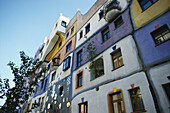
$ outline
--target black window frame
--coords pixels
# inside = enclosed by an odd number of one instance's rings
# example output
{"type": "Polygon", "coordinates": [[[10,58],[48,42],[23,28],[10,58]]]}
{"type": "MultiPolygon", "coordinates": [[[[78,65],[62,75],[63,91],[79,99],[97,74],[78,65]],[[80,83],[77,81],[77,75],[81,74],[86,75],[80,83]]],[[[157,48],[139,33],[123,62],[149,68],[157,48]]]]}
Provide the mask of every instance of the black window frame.
{"type": "Polygon", "coordinates": [[[66,47],[66,54],[70,49],[71,51],[72,46],[72,41],[68,43],[66,47]]]}
{"type": "Polygon", "coordinates": [[[81,48],[81,50],[77,52],[77,67],[81,66],[83,63],[83,50],[81,48]]]}
{"type": "Polygon", "coordinates": [[[83,84],[83,72],[81,72],[77,74],[77,82],[76,80],[77,84],[76,88],[78,88],[82,86],[83,84]]]}
{"type": "Polygon", "coordinates": [[[143,11],[147,9],[151,6],[156,2],[159,0],[154,0],[156,1],[152,0],[137,0],[142,10],[143,11]],[[149,6],[145,7],[144,6],[148,3],[150,2],[151,4],[149,6]],[[144,3],[143,4],[143,2],[144,2],[144,3]]]}
{"type": "Polygon", "coordinates": [[[159,45],[169,40],[170,38],[170,37],[166,39],[165,38],[165,37],[169,32],[170,34],[170,30],[167,24],[165,24],[163,25],[150,33],[156,45],[159,45]],[[156,40],[156,38],[159,39],[161,38],[165,40],[162,41],[160,40],[156,40]],[[160,36],[159,37],[159,38],[156,37],[160,36]]]}
{"type": "Polygon", "coordinates": [[[70,63],[71,57],[69,55],[63,62],[63,71],[65,71],[70,68],[70,63]]]}
{"type": "Polygon", "coordinates": [[[62,26],[66,28],[66,24],[68,24],[66,22],[62,20],[61,25],[62,26]]]}
{"type": "Polygon", "coordinates": [[[61,47],[62,43],[62,41],[60,41],[59,45],[59,49],[61,47]]]}
{"type": "Polygon", "coordinates": [[[89,31],[90,33],[90,22],[85,28],[86,35],[89,31]]]}
{"type": "Polygon", "coordinates": [[[108,25],[101,33],[102,33],[102,41],[104,42],[110,38],[110,33],[108,25]],[[106,35],[106,39],[105,37],[106,35]]]}
{"type": "Polygon", "coordinates": [[[64,87],[62,85],[59,89],[59,94],[60,96],[64,94],[64,87]]]}
{"type": "Polygon", "coordinates": [[[116,28],[117,28],[123,24],[124,22],[122,16],[119,16],[118,18],[114,20],[115,29],[116,28]]]}
{"type": "Polygon", "coordinates": [[[54,79],[55,81],[56,72],[54,72],[51,77],[51,83],[54,79]]]}
{"type": "Polygon", "coordinates": [[[104,11],[102,9],[99,13],[99,20],[101,20],[104,16],[104,11]]]}
{"type": "Polygon", "coordinates": [[[69,36],[69,31],[68,31],[65,38],[66,40],[69,36]]]}
{"type": "Polygon", "coordinates": [[[81,39],[83,36],[83,31],[80,31],[80,35],[79,39],[81,39]]]}
{"type": "Polygon", "coordinates": [[[74,30],[74,25],[71,29],[71,34],[73,34],[74,30]]]}

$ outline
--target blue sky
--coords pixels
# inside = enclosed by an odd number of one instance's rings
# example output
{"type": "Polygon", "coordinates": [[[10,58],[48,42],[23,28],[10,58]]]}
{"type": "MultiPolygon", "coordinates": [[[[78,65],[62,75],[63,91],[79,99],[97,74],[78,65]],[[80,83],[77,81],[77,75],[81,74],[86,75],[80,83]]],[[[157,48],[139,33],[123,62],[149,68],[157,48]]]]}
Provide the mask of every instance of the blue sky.
{"type": "MultiPolygon", "coordinates": [[[[11,81],[13,80],[13,76],[10,69],[7,65],[9,61],[13,61],[14,62],[18,65],[20,64],[19,51],[23,51],[28,55],[34,57],[35,52],[43,41],[46,35],[48,37],[60,13],[64,16],[72,18],[76,13],[78,8],[82,14],[86,13],[90,8],[96,1],[97,0],[0,0],[0,78],[9,78],[10,80],[10,85],[12,88],[15,84],[11,81]]],[[[3,101],[1,99],[0,101],[0,105],[2,105],[3,101]]]]}

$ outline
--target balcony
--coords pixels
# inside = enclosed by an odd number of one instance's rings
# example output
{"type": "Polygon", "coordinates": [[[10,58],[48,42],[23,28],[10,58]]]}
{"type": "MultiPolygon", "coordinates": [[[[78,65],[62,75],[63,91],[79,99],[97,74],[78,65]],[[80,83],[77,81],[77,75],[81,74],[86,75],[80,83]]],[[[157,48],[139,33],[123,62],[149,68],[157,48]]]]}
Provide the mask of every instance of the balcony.
{"type": "Polygon", "coordinates": [[[116,0],[112,0],[112,1],[106,3],[104,7],[105,19],[108,23],[109,22],[113,20],[121,11],[122,9],[120,5],[120,2],[116,0]]]}
{"type": "Polygon", "coordinates": [[[53,64],[52,67],[54,70],[58,68],[59,66],[59,62],[60,58],[58,57],[57,57],[52,60],[53,64]]]}

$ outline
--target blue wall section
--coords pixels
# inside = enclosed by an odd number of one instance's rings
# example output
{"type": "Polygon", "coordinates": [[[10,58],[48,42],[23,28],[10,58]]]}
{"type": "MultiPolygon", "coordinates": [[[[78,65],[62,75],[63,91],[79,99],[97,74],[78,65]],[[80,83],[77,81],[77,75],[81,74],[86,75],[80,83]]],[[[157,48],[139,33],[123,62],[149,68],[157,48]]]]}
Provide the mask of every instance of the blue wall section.
{"type": "Polygon", "coordinates": [[[170,42],[169,40],[157,46],[154,45],[156,45],[150,33],[156,29],[154,28],[156,25],[160,25],[158,26],[160,27],[165,24],[167,24],[170,29],[170,13],[167,13],[165,14],[164,15],[153,22],[142,28],[138,31],[135,34],[135,38],[137,42],[139,49],[141,55],[144,62],[144,65],[147,66],[153,65],[160,62],[164,61],[168,59],[170,59],[170,42]]]}

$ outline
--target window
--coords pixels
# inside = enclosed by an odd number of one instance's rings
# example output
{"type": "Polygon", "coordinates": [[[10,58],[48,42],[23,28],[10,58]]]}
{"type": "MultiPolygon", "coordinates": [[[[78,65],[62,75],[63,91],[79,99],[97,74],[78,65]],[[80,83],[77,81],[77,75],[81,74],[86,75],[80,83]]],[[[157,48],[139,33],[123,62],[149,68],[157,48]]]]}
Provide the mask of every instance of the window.
{"type": "Polygon", "coordinates": [[[36,92],[36,94],[39,90],[40,84],[39,86],[38,84],[36,92]]]}
{"type": "Polygon", "coordinates": [[[77,54],[77,67],[79,67],[82,63],[83,59],[82,52],[82,48],[77,54]]]}
{"type": "Polygon", "coordinates": [[[90,24],[89,24],[85,27],[86,35],[90,30],[90,24]]]}
{"type": "Polygon", "coordinates": [[[70,61],[71,57],[69,56],[64,60],[63,67],[63,71],[66,71],[70,66],[70,61]]]}
{"type": "Polygon", "coordinates": [[[157,29],[152,32],[151,33],[152,36],[156,44],[161,44],[161,43],[166,41],[170,39],[170,31],[166,23],[165,25],[164,25],[157,29]]]}
{"type": "Polygon", "coordinates": [[[74,25],[71,29],[71,34],[73,34],[74,30],[74,25]]]}
{"type": "Polygon", "coordinates": [[[44,84],[44,80],[42,80],[41,89],[42,89],[44,84]]]}
{"type": "Polygon", "coordinates": [[[109,93],[108,96],[108,103],[109,113],[125,113],[125,107],[123,98],[122,93],[123,92],[119,91],[114,93],[113,92],[109,93]]]}
{"type": "Polygon", "coordinates": [[[40,109],[42,112],[43,108],[44,102],[44,97],[42,97],[41,105],[40,109]]]}
{"type": "Polygon", "coordinates": [[[82,85],[82,73],[84,72],[81,72],[77,74],[77,88],[81,87],[82,85]]]}
{"type": "Polygon", "coordinates": [[[146,9],[157,1],[159,0],[138,0],[139,3],[143,11],[144,10],[146,9]]]}
{"type": "Polygon", "coordinates": [[[130,90],[129,90],[131,101],[132,106],[133,110],[133,112],[142,112],[142,113],[146,112],[145,108],[144,107],[142,96],[139,88],[135,88],[130,90]]]}
{"type": "Polygon", "coordinates": [[[47,67],[47,71],[50,69],[51,63],[49,63],[47,67]]]}
{"type": "Polygon", "coordinates": [[[108,27],[106,28],[102,31],[102,34],[103,42],[110,38],[109,28],[108,27]]]}
{"type": "Polygon", "coordinates": [[[38,106],[40,106],[41,97],[40,99],[39,97],[38,106]]]}
{"type": "Polygon", "coordinates": [[[121,16],[114,21],[115,28],[117,28],[124,23],[123,22],[122,16],[121,16]]]}
{"type": "Polygon", "coordinates": [[[100,58],[96,60],[90,64],[90,70],[91,68],[90,72],[91,70],[91,75],[90,80],[93,80],[103,75],[104,75],[104,68],[103,57],[100,57],[100,58]]]}
{"type": "Polygon", "coordinates": [[[104,11],[102,11],[104,10],[100,11],[99,16],[99,20],[102,19],[103,15],[104,17],[104,11]]]}
{"type": "Polygon", "coordinates": [[[61,47],[62,43],[62,41],[60,41],[59,45],[59,49],[61,47]]]}
{"type": "Polygon", "coordinates": [[[168,83],[163,85],[162,85],[167,96],[170,103],[170,83],[168,83]]]}
{"type": "Polygon", "coordinates": [[[51,82],[56,79],[55,78],[56,73],[55,71],[52,75],[51,80],[51,82]]]}
{"type": "Polygon", "coordinates": [[[70,42],[66,47],[66,54],[70,49],[71,51],[72,42],[70,42]]]}
{"type": "Polygon", "coordinates": [[[112,53],[111,54],[113,67],[113,70],[115,70],[123,66],[124,66],[123,61],[123,60],[120,48],[116,50],[112,53]]]}
{"type": "Polygon", "coordinates": [[[64,94],[63,87],[62,85],[59,89],[59,95],[63,95],[64,94]]]}
{"type": "Polygon", "coordinates": [[[47,86],[47,80],[49,79],[46,79],[45,82],[44,90],[46,90],[47,86]]]}
{"type": "Polygon", "coordinates": [[[67,39],[69,35],[69,32],[67,32],[65,40],[66,39],[67,39]]]}
{"type": "Polygon", "coordinates": [[[63,27],[66,27],[66,22],[64,21],[62,21],[61,24],[63,27]]]}
{"type": "Polygon", "coordinates": [[[80,34],[80,38],[79,38],[80,40],[83,36],[83,31],[81,31],[80,34]]]}
{"type": "Polygon", "coordinates": [[[88,110],[87,107],[88,109],[87,102],[83,102],[83,103],[78,104],[79,108],[79,113],[87,113],[88,110]]]}

